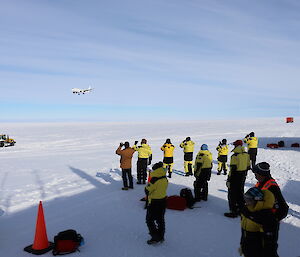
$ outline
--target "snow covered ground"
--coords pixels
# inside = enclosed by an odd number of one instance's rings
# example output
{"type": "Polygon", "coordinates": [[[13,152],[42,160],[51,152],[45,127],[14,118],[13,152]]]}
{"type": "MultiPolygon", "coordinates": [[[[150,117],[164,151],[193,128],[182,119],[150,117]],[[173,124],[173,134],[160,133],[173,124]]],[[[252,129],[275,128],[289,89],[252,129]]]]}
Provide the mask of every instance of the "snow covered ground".
{"type": "MultiPolygon", "coordinates": [[[[300,236],[300,153],[298,148],[266,149],[266,144],[283,140],[288,144],[300,141],[300,123],[288,124],[279,119],[272,119],[159,123],[38,123],[19,123],[1,124],[0,132],[8,134],[18,142],[14,147],[0,148],[0,208],[3,215],[0,218],[0,256],[11,257],[30,256],[22,249],[33,242],[38,202],[43,201],[48,237],[51,241],[58,232],[71,228],[75,229],[85,237],[85,244],[79,253],[74,253],[73,256],[92,257],[173,257],[180,256],[191,257],[202,256],[221,257],[238,256],[237,250],[240,237],[240,220],[224,218],[223,213],[228,211],[226,177],[216,175],[217,165],[214,165],[212,177],[209,183],[209,201],[196,204],[202,208],[189,209],[182,212],[166,210],[166,242],[157,246],[150,246],[146,244],[148,237],[143,203],[138,200],[143,196],[144,189],[143,185],[135,185],[134,190],[121,191],[122,183],[119,167],[119,157],[114,153],[120,142],[140,140],[146,137],[153,150],[153,162],[162,160],[162,153],[160,149],[166,138],[170,138],[175,146],[175,169],[183,170],[183,153],[178,144],[189,135],[196,144],[196,151],[204,143],[208,144],[216,163],[217,153],[215,149],[219,141],[225,137],[230,142],[240,139],[253,130],[260,139],[258,162],[267,160],[271,165],[273,177],[277,180],[290,207],[289,215],[281,224],[279,244],[279,255],[283,257],[293,257],[300,256],[299,240],[300,236]]],[[[168,195],[178,194],[182,187],[192,187],[194,179],[190,177],[184,177],[174,174],[170,180],[168,195]]],[[[247,188],[257,183],[253,175],[250,171],[246,183],[247,188]]],[[[133,161],[133,173],[136,178],[136,155],[133,161]]],[[[50,252],[44,256],[53,256],[50,252]]]]}

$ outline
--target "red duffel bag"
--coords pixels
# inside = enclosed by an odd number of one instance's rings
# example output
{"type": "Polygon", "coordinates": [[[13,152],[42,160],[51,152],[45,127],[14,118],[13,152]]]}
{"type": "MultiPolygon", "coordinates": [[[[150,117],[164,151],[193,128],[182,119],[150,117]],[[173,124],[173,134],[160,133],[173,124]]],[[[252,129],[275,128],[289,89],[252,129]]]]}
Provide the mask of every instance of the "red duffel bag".
{"type": "Polygon", "coordinates": [[[182,210],[186,209],[186,199],[177,195],[172,195],[167,198],[167,208],[170,209],[175,210],[179,210],[184,211],[182,210]]]}

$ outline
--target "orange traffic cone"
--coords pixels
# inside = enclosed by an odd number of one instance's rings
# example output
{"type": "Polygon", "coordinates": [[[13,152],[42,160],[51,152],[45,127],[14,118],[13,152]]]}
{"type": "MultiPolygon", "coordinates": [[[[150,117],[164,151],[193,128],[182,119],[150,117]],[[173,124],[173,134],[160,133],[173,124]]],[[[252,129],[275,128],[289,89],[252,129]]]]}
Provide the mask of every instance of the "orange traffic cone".
{"type": "Polygon", "coordinates": [[[24,251],[34,254],[39,255],[43,254],[53,249],[54,245],[53,243],[48,241],[45,222],[43,208],[42,203],[40,200],[39,206],[37,219],[36,226],[35,236],[33,245],[28,246],[24,248],[24,251]]]}

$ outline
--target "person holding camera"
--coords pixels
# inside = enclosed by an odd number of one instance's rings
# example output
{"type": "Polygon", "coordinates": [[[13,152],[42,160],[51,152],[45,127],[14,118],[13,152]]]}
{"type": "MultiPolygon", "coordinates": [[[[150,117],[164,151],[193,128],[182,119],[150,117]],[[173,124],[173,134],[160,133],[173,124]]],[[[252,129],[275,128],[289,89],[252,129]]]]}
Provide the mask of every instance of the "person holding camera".
{"type": "Polygon", "coordinates": [[[194,182],[194,187],[195,201],[199,201],[198,202],[202,200],[207,201],[208,193],[208,181],[210,180],[213,163],[212,153],[208,150],[208,146],[206,144],[202,144],[201,149],[198,153],[195,160],[194,171],[194,175],[196,179],[194,182]]]}
{"type": "Polygon", "coordinates": [[[253,168],[255,166],[256,162],[257,151],[258,143],[258,138],[256,137],[254,132],[250,132],[244,139],[244,141],[248,146],[248,153],[250,157],[251,163],[251,168],[253,168]]]}
{"type": "Polygon", "coordinates": [[[132,165],[132,158],[135,151],[134,149],[130,147],[129,142],[127,142],[123,143],[125,144],[121,143],[116,151],[116,154],[121,156],[120,161],[120,167],[122,170],[123,187],[122,190],[134,189],[133,188],[133,184],[132,169],[131,171],[132,165]],[[124,149],[121,148],[124,146],[124,149]],[[128,180],[129,182],[129,187],[128,184],[128,180]]]}
{"type": "Polygon", "coordinates": [[[185,176],[191,176],[193,175],[193,171],[192,167],[193,163],[193,157],[194,147],[195,143],[192,141],[190,137],[186,137],[186,138],[180,145],[181,148],[183,148],[184,154],[184,162],[185,176]]]}
{"type": "Polygon", "coordinates": [[[218,169],[217,175],[220,175],[223,169],[223,174],[226,175],[227,175],[228,165],[227,167],[228,152],[228,148],[227,141],[226,139],[222,139],[222,140],[219,144],[216,149],[218,152],[218,169]]]}
{"type": "Polygon", "coordinates": [[[272,192],[268,190],[262,190],[257,187],[252,187],[244,194],[244,198],[245,204],[242,210],[241,217],[241,224],[242,232],[239,251],[240,255],[247,257],[278,257],[275,238],[269,236],[272,232],[274,225],[276,228],[276,220],[274,215],[272,211],[272,208],[275,202],[275,198],[272,192]]]}
{"type": "Polygon", "coordinates": [[[236,147],[232,151],[233,153],[230,160],[230,169],[227,180],[226,185],[228,189],[228,201],[230,212],[223,213],[225,217],[236,218],[240,214],[240,210],[244,204],[244,197],[243,199],[244,191],[244,186],[248,170],[250,169],[250,160],[249,155],[244,149],[242,140],[237,140],[232,144],[236,147]]]}
{"type": "Polygon", "coordinates": [[[163,164],[165,166],[163,167],[167,169],[168,173],[168,178],[171,178],[172,174],[172,169],[174,162],[173,156],[175,147],[171,142],[172,141],[168,138],[164,144],[161,148],[161,149],[164,153],[163,164]]]}
{"type": "Polygon", "coordinates": [[[138,141],[135,141],[133,148],[134,150],[138,152],[137,169],[137,184],[146,184],[147,174],[147,166],[151,164],[152,158],[152,152],[151,147],[147,144],[147,140],[146,139],[142,139],[141,141],[141,145],[137,147],[138,141]]]}

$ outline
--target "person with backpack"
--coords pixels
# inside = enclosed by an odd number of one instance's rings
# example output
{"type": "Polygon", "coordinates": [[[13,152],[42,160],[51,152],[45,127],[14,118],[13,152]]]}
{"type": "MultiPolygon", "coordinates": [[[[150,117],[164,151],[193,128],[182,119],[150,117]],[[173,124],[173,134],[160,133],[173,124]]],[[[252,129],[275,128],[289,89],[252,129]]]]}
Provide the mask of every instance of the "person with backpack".
{"type": "Polygon", "coordinates": [[[257,151],[258,143],[258,138],[256,137],[254,132],[250,132],[244,139],[244,141],[248,146],[247,145],[248,151],[248,153],[250,157],[251,164],[251,168],[253,168],[256,162],[257,151]]]}
{"type": "Polygon", "coordinates": [[[196,179],[194,182],[194,189],[195,201],[199,201],[198,202],[202,200],[207,201],[208,193],[208,181],[210,180],[212,167],[212,153],[208,150],[208,146],[204,143],[201,147],[201,149],[198,153],[195,160],[194,169],[194,175],[196,179]]]}
{"type": "Polygon", "coordinates": [[[216,149],[218,152],[218,170],[217,175],[221,175],[222,169],[224,175],[227,175],[228,165],[227,167],[228,152],[228,148],[227,141],[226,139],[222,139],[222,140],[219,144],[216,149]]]}
{"type": "Polygon", "coordinates": [[[224,216],[232,218],[237,218],[240,212],[240,208],[244,205],[244,201],[243,197],[244,193],[244,186],[247,174],[247,172],[250,168],[250,159],[249,155],[242,146],[243,144],[242,140],[237,140],[232,144],[236,147],[232,151],[233,153],[230,160],[230,170],[227,179],[226,185],[228,189],[228,200],[230,212],[224,213],[224,216]]]}
{"type": "Polygon", "coordinates": [[[130,147],[129,142],[127,142],[123,143],[125,144],[121,143],[116,151],[116,154],[121,156],[120,161],[120,167],[122,170],[123,187],[122,190],[134,189],[133,188],[133,184],[132,169],[131,171],[132,165],[132,158],[135,151],[134,149],[130,147]],[[124,146],[124,148],[122,151],[122,147],[124,146]],[[129,181],[129,187],[128,184],[128,179],[129,181]]]}
{"type": "Polygon", "coordinates": [[[146,242],[149,244],[155,244],[164,241],[165,227],[165,218],[164,218],[166,207],[166,201],[168,182],[166,175],[166,170],[163,166],[163,162],[158,162],[152,166],[151,179],[145,188],[145,192],[147,197],[147,206],[146,223],[148,227],[151,239],[146,242]]]}
{"type": "Polygon", "coordinates": [[[276,250],[274,251],[273,243],[268,240],[268,234],[270,230],[274,225],[276,221],[274,216],[272,212],[272,208],[275,202],[275,198],[272,192],[268,190],[262,190],[257,187],[251,187],[244,195],[245,205],[243,209],[246,209],[241,214],[241,225],[242,231],[239,250],[240,254],[246,257],[278,257],[276,250]],[[252,220],[254,215],[258,217],[260,221],[260,224],[252,220]],[[247,211],[247,215],[243,214],[247,211]]]}
{"type": "Polygon", "coordinates": [[[173,158],[173,154],[175,147],[171,142],[171,140],[167,138],[165,143],[161,148],[161,149],[164,153],[163,164],[164,164],[164,168],[166,168],[168,172],[168,177],[171,178],[172,172],[172,168],[174,163],[173,158]]]}
{"type": "Polygon", "coordinates": [[[193,171],[192,167],[193,163],[193,157],[194,147],[195,143],[192,141],[190,137],[186,137],[186,138],[180,145],[181,148],[183,148],[184,154],[184,164],[185,176],[191,176],[193,175],[193,171]]]}
{"type": "Polygon", "coordinates": [[[146,139],[142,139],[141,141],[141,145],[137,147],[138,141],[135,141],[135,143],[133,147],[134,150],[138,152],[137,169],[137,184],[146,184],[147,174],[147,166],[151,164],[152,158],[152,152],[151,147],[147,144],[147,140],[146,139]]]}
{"type": "MultiPolygon", "coordinates": [[[[271,252],[277,253],[271,256],[277,256],[278,240],[280,225],[280,221],[286,217],[288,213],[289,207],[284,198],[281,192],[280,188],[274,178],[272,178],[270,171],[270,165],[266,162],[261,162],[254,166],[252,170],[253,171],[258,182],[255,186],[263,191],[268,190],[272,192],[275,198],[275,202],[273,206],[272,205],[272,210],[276,220],[276,222],[272,229],[265,236],[265,240],[270,243],[271,252]]],[[[259,217],[253,218],[258,222],[260,222],[259,217]]]]}

